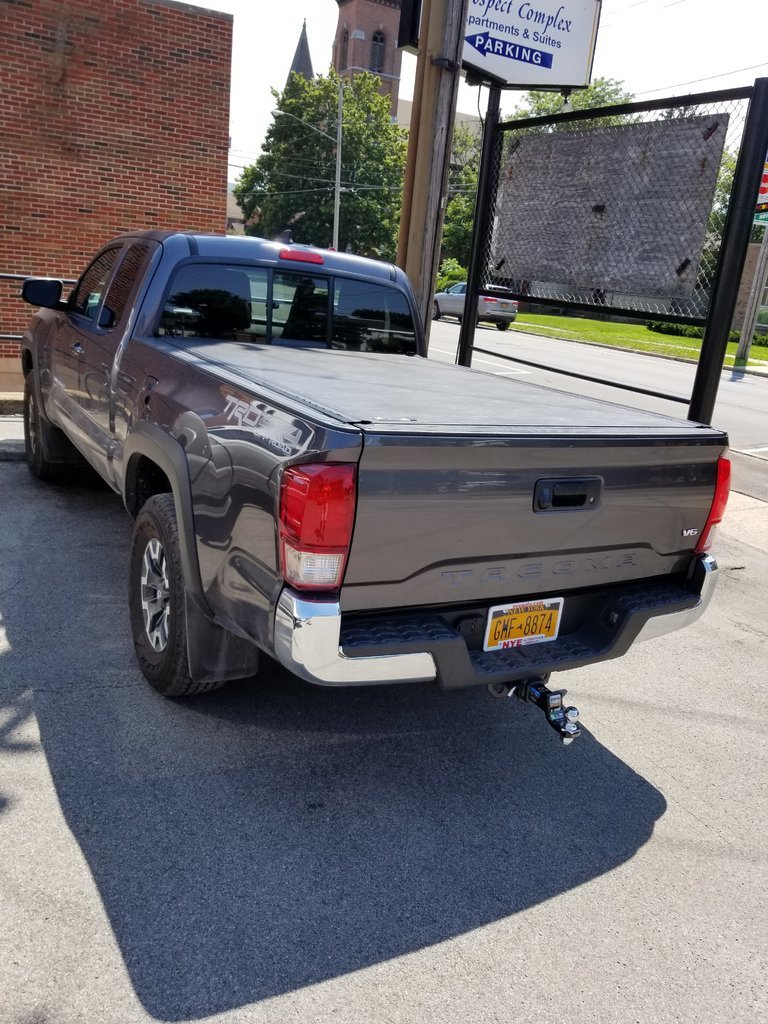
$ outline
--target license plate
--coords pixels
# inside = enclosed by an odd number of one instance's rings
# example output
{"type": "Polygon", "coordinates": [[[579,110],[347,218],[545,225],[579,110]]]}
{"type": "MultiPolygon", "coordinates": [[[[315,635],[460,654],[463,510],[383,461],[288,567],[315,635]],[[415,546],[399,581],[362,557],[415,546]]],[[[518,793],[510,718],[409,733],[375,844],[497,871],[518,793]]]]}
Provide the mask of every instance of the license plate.
{"type": "Polygon", "coordinates": [[[499,304],[501,309],[503,310],[507,310],[510,308],[510,304],[507,302],[501,301],[499,304]]]}
{"type": "Polygon", "coordinates": [[[558,597],[516,603],[510,605],[496,606],[489,609],[484,645],[485,652],[553,641],[557,638],[564,598],[558,597]]]}

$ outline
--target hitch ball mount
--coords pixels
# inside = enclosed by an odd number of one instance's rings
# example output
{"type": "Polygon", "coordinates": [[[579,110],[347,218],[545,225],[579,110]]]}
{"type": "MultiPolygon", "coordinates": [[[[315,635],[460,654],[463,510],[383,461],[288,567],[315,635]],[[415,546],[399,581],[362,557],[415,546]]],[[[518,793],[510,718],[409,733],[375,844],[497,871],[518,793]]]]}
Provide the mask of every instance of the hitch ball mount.
{"type": "Polygon", "coordinates": [[[567,690],[550,691],[546,685],[548,677],[536,677],[514,683],[490,683],[487,688],[489,693],[496,698],[516,697],[520,701],[534,704],[543,712],[548,723],[558,734],[563,744],[568,745],[581,735],[581,729],[578,724],[579,720],[579,710],[574,706],[565,706],[563,700],[567,690]]]}

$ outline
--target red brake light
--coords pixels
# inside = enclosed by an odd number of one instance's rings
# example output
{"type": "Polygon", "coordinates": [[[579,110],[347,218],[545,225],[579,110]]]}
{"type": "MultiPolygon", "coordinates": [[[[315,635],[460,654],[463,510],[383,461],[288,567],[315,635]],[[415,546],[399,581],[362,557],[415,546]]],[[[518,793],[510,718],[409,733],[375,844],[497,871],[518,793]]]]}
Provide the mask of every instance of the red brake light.
{"type": "Polygon", "coordinates": [[[291,261],[315,264],[324,264],[324,260],[320,253],[298,249],[283,248],[279,254],[280,259],[291,261]]]}
{"type": "Polygon", "coordinates": [[[497,298],[488,296],[483,296],[484,300],[489,303],[495,303],[498,301],[497,298]]]}
{"type": "Polygon", "coordinates": [[[725,457],[720,457],[718,461],[715,492],[710,512],[695,549],[695,553],[703,553],[710,550],[713,531],[716,526],[721,522],[724,515],[730,491],[731,471],[731,461],[725,457]]]}
{"type": "Polygon", "coordinates": [[[341,584],[351,541],[356,503],[356,465],[322,463],[290,467],[284,471],[281,482],[279,523],[281,570],[286,581],[299,589],[337,589],[341,584]]]}

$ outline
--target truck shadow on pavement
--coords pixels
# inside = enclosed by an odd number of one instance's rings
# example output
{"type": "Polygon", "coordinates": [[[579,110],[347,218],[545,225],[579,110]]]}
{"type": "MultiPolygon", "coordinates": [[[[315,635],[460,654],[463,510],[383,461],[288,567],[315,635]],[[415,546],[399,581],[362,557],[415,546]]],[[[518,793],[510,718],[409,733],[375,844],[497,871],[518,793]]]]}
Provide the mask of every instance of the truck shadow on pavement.
{"type": "Polygon", "coordinates": [[[136,993],[150,1015],[168,1021],[205,1018],[438,944],[550,899],[623,864],[647,841],[666,806],[660,793],[587,733],[571,748],[563,748],[535,709],[489,698],[483,690],[443,693],[428,685],[335,691],[312,688],[267,661],[258,678],[194,700],[170,702],[152,693],[134,665],[125,601],[125,571],[130,525],[116,498],[99,490],[58,490],[40,506],[35,542],[27,549],[27,574],[12,606],[2,609],[12,649],[3,656],[4,669],[31,682],[42,745],[67,824],[87,861],[136,993]],[[56,599],[42,606],[38,596],[45,583],[56,586],[56,599]],[[81,569],[85,553],[95,553],[85,585],[81,569]],[[52,639],[43,651],[33,640],[43,634],[52,639]]]}

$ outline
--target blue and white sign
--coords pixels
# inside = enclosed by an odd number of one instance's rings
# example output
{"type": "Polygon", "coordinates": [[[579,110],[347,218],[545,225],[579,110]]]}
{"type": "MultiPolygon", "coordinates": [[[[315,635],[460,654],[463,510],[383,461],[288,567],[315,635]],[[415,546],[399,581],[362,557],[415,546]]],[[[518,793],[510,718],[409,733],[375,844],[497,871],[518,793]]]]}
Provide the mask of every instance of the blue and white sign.
{"type": "Polygon", "coordinates": [[[548,88],[574,88],[587,86],[590,80],[601,5],[599,0],[469,0],[463,52],[463,66],[504,85],[535,89],[548,88]]]}

